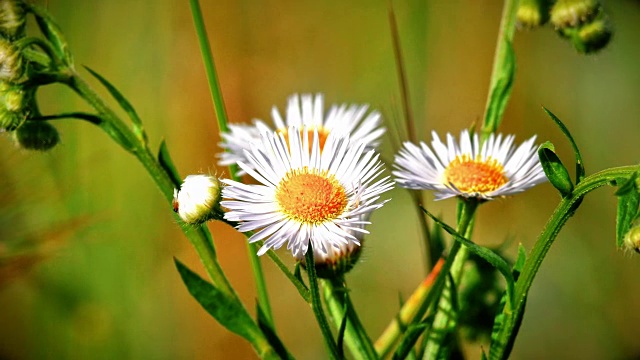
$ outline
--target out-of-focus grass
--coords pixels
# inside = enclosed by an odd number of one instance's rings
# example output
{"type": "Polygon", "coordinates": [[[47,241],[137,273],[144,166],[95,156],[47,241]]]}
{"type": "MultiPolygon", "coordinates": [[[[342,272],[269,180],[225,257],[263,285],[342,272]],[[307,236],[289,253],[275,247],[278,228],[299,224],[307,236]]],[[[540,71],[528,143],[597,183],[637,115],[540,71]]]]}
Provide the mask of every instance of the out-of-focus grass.
{"type": "MultiPolygon", "coordinates": [[[[50,245],[44,260],[0,289],[0,358],[252,358],[250,346],[218,326],[189,296],[172,266],[173,255],[198,268],[198,262],[143,168],[97,129],[85,123],[59,122],[62,144],[46,155],[17,151],[6,137],[0,140],[0,167],[3,171],[0,222],[3,245],[20,235],[50,245]]],[[[389,117],[399,114],[399,98],[386,12],[387,1],[319,2],[201,1],[231,121],[239,122],[257,118],[268,119],[273,104],[283,109],[288,95],[295,92],[325,92],[327,102],[368,102],[389,117]]],[[[144,121],[154,148],[164,136],[182,174],[224,171],[215,167],[218,135],[187,3],[171,1],[49,1],[47,5],[65,32],[78,64],[87,64],[114,83],[131,100],[144,121]]],[[[513,96],[501,131],[517,134],[519,141],[537,133],[540,140],[552,140],[566,164],[571,162],[571,149],[539,107],[544,104],[566,122],[581,147],[589,173],[605,167],[637,163],[640,106],[636,99],[640,86],[640,49],[636,46],[640,20],[640,7],[637,2],[606,2],[616,27],[613,43],[602,53],[589,57],[579,56],[549,28],[516,34],[515,46],[518,68],[513,96]]],[[[640,352],[636,337],[640,315],[631,309],[640,301],[640,287],[634,277],[640,268],[640,258],[615,250],[614,230],[615,202],[608,188],[591,195],[561,234],[542,267],[532,291],[513,358],[630,358],[640,352]]],[[[482,117],[501,8],[497,1],[430,2],[410,1],[395,3],[420,139],[429,140],[431,130],[456,133],[482,117]]],[[[391,201],[374,216],[362,261],[348,277],[355,305],[374,338],[397,310],[397,292],[407,296],[423,276],[415,216],[406,191],[394,190],[391,201]]],[[[512,235],[529,249],[559,198],[551,186],[543,185],[524,194],[482,206],[474,235],[480,244],[495,244],[512,235]]],[[[264,261],[277,327],[288,348],[301,359],[326,358],[311,312],[269,260],[264,261]]],[[[250,309],[255,297],[243,238],[222,224],[211,224],[223,266],[250,309]]],[[[48,113],[87,108],[65,88],[51,87],[40,93],[41,108],[48,113]]],[[[426,204],[453,222],[454,201],[426,204]]],[[[393,151],[387,142],[382,153],[392,159],[393,151]]],[[[479,346],[468,346],[469,353],[477,355],[479,346]]]]}

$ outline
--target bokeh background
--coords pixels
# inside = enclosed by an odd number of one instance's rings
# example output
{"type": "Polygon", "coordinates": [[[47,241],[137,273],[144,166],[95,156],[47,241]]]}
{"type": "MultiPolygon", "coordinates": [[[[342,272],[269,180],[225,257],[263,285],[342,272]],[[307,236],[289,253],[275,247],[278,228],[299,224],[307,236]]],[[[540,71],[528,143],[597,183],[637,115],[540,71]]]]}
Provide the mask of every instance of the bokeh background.
{"type": "MultiPolygon", "coordinates": [[[[173,265],[173,256],[202,272],[199,262],[155,186],[139,164],[96,127],[79,121],[56,122],[63,143],[45,154],[20,151],[6,135],[0,141],[0,254],[20,255],[11,267],[4,267],[0,276],[0,359],[255,359],[250,345],[222,328],[189,296],[173,265]]],[[[387,15],[388,1],[201,1],[229,115],[232,122],[247,122],[254,118],[268,119],[273,104],[284,110],[287,96],[297,92],[323,92],[327,103],[341,102],[369,103],[388,119],[400,118],[399,93],[387,15]]],[[[99,1],[50,0],[45,3],[65,33],[78,64],[86,64],[110,80],[130,99],[143,119],[154,148],[165,138],[181,174],[225,172],[216,166],[219,137],[187,0],[99,1]]],[[[537,133],[539,141],[550,140],[571,169],[572,153],[565,139],[540,108],[544,104],[568,125],[582,150],[588,174],[604,168],[639,162],[640,108],[640,1],[621,0],[604,3],[616,27],[611,46],[593,56],[580,56],[549,27],[516,33],[517,74],[513,93],[501,130],[523,140],[537,133]]],[[[532,288],[524,321],[511,358],[639,359],[640,255],[615,249],[615,200],[612,188],[604,188],[588,196],[578,213],[570,220],[549,253],[532,288]]],[[[408,75],[410,99],[421,139],[430,140],[430,130],[456,133],[482,118],[501,10],[501,1],[399,1],[394,1],[408,75]]],[[[398,310],[398,293],[406,298],[425,275],[417,218],[407,191],[396,189],[392,201],[374,215],[362,262],[347,277],[362,320],[375,339],[398,310]]],[[[487,246],[512,239],[507,251],[512,257],[519,241],[529,249],[560,198],[548,183],[512,198],[494,201],[480,208],[474,239],[487,246]]],[[[288,348],[300,359],[322,359],[326,357],[313,316],[293,288],[268,259],[263,259],[278,331],[288,348]]],[[[222,265],[248,307],[253,308],[255,293],[243,238],[224,224],[210,223],[222,265]]],[[[89,109],[73,93],[59,85],[42,89],[38,97],[44,113],[89,109]]],[[[432,194],[426,194],[427,206],[453,223],[455,201],[432,202],[432,194]]],[[[479,358],[480,344],[466,346],[469,358],[479,358]]],[[[383,157],[392,159],[394,147],[386,137],[383,157]]]]}

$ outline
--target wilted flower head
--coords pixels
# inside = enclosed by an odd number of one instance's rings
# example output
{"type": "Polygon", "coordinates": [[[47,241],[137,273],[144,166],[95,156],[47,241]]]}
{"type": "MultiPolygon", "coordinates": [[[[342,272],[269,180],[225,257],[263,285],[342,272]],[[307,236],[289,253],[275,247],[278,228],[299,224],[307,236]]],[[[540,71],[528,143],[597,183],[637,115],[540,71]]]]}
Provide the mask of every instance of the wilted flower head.
{"type": "Polygon", "coordinates": [[[301,131],[293,127],[288,129],[286,139],[284,133],[263,133],[261,144],[255,144],[246,154],[247,162],[240,161],[238,165],[261,184],[249,185],[226,179],[222,180],[227,185],[223,190],[222,206],[230,210],[225,215],[226,220],[239,223],[238,230],[242,232],[259,230],[249,238],[249,242],[264,240],[264,244],[257,254],[262,255],[270,249],[277,249],[286,243],[296,259],[304,256],[311,240],[315,251],[325,256],[350,244],[361,245],[355,232],[368,233],[362,226],[370,222],[361,219],[383,205],[385,201],[379,201],[380,195],[394,187],[388,177],[375,181],[382,171],[382,164],[373,150],[365,152],[365,145],[361,141],[353,144],[349,138],[328,137],[321,153],[319,131],[315,128],[311,139],[306,127],[301,131]]]}
{"type": "MultiPolygon", "coordinates": [[[[231,165],[241,161],[251,167],[251,162],[247,161],[244,151],[251,149],[252,143],[258,146],[262,143],[261,134],[275,131],[284,134],[287,140],[287,133],[292,126],[299,130],[304,129],[312,135],[315,130],[318,134],[320,151],[323,151],[325,142],[329,136],[349,136],[352,144],[361,141],[370,149],[377,147],[380,136],[385,132],[384,128],[380,127],[381,117],[380,112],[374,111],[367,113],[368,105],[334,105],[324,114],[324,101],[321,93],[314,96],[309,94],[299,95],[295,94],[289,97],[286,113],[286,117],[284,120],[275,106],[272,110],[272,114],[275,129],[260,120],[255,120],[253,125],[228,124],[230,132],[221,134],[223,141],[220,145],[227,151],[220,154],[219,165],[231,165]]],[[[241,175],[246,171],[241,170],[241,175]]]]}
{"type": "Polygon", "coordinates": [[[432,150],[427,144],[421,142],[419,147],[409,142],[404,143],[403,147],[395,159],[396,170],[392,171],[401,187],[413,189],[426,189],[435,191],[435,199],[439,200],[455,196],[461,196],[469,198],[490,199],[499,196],[511,195],[523,191],[547,180],[540,163],[534,143],[535,136],[526,141],[515,150],[513,146],[514,136],[510,135],[503,140],[502,135],[491,135],[481,146],[477,133],[471,137],[467,130],[461,132],[459,145],[451,134],[447,134],[447,145],[443,143],[435,132],[433,132],[432,150]]]}
{"type": "Polygon", "coordinates": [[[207,175],[189,175],[184,180],[179,190],[175,188],[174,193],[173,208],[184,222],[190,224],[199,224],[212,219],[222,219],[223,213],[220,207],[221,195],[221,183],[216,177],[207,175]]]}

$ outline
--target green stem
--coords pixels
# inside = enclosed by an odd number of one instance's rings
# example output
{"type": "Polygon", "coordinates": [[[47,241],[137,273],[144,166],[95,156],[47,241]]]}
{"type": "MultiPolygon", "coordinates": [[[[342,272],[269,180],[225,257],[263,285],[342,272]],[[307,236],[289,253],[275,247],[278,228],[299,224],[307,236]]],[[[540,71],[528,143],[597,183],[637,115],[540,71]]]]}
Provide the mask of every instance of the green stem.
{"type": "Polygon", "coordinates": [[[319,292],[318,279],[316,273],[313,249],[311,240],[309,244],[306,254],[305,253],[306,268],[309,280],[309,284],[311,295],[311,305],[317,321],[328,348],[329,348],[329,354],[332,359],[340,359],[338,347],[337,346],[332,334],[322,306],[322,300],[319,292]]]}
{"type": "Polygon", "coordinates": [[[344,337],[346,345],[356,359],[374,359],[378,358],[376,351],[371,340],[359,319],[349,295],[349,291],[342,277],[336,277],[324,280],[322,283],[324,290],[324,296],[330,315],[337,329],[346,315],[347,323],[344,337]]]}
{"type": "MultiPolygon", "coordinates": [[[[494,55],[493,66],[489,86],[489,95],[485,106],[484,121],[482,129],[482,140],[484,141],[489,135],[497,130],[499,122],[487,123],[488,119],[487,114],[491,106],[492,100],[492,93],[497,83],[502,77],[507,64],[509,51],[508,47],[513,40],[516,28],[516,15],[519,4],[519,0],[505,0],[501,17],[501,21],[498,34],[496,49],[494,55]]],[[[508,97],[509,93],[502,95],[508,97]]]]}
{"type": "MultiPolygon", "coordinates": [[[[195,28],[208,81],[213,103],[219,130],[221,132],[228,132],[228,120],[225,105],[217,75],[215,64],[209,42],[200,5],[198,0],[190,0],[190,5],[195,28]]],[[[257,249],[255,244],[248,244],[248,254],[253,272],[257,290],[258,297],[258,301],[271,325],[273,326],[273,316],[268,296],[267,288],[262,267],[259,259],[257,255],[257,249]]],[[[236,181],[241,181],[237,174],[237,165],[230,165],[229,168],[230,177],[236,181]]]]}
{"type": "MultiPolygon", "coordinates": [[[[423,359],[438,359],[443,357],[443,352],[450,347],[444,341],[447,336],[455,331],[456,319],[457,314],[452,314],[454,307],[451,301],[451,291],[455,291],[449,286],[445,286],[439,301],[435,318],[429,333],[424,355],[423,359]]],[[[470,238],[473,220],[479,201],[473,198],[471,199],[459,199],[462,202],[461,211],[458,217],[458,221],[457,232],[466,238],[470,238]]],[[[463,272],[464,266],[469,254],[468,250],[457,241],[452,245],[450,256],[454,256],[450,272],[454,282],[453,286],[458,286],[463,272]]]]}
{"type": "Polygon", "coordinates": [[[629,177],[638,170],[638,166],[626,166],[615,168],[607,169],[587,177],[577,185],[572,194],[561,201],[545,226],[523,267],[515,287],[514,309],[507,305],[503,308],[504,323],[497,336],[491,345],[490,354],[490,359],[503,359],[508,357],[513,339],[519,320],[523,313],[526,297],[534,279],[547,253],[563,226],[576,210],[575,205],[588,193],[617,179],[629,177]]]}

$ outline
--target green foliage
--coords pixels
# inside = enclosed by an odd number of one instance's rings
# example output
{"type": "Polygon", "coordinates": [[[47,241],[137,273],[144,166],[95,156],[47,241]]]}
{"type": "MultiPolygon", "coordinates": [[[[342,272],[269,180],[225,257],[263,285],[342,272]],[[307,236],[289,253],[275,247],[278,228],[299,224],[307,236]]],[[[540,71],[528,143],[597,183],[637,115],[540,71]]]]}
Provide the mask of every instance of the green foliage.
{"type": "Polygon", "coordinates": [[[553,144],[549,142],[546,142],[539,146],[538,153],[541,165],[546,175],[550,182],[560,193],[563,198],[570,196],[573,190],[573,184],[567,170],[564,166],[561,161],[555,153],[553,144]]]}
{"type": "Polygon", "coordinates": [[[161,142],[158,153],[158,161],[167,174],[169,175],[175,187],[179,188],[182,182],[181,178],[174,164],[166,145],[166,141],[163,139],[161,142]]]}
{"type": "Polygon", "coordinates": [[[632,176],[627,179],[621,179],[616,182],[621,184],[615,194],[618,198],[616,222],[616,242],[618,247],[621,248],[624,244],[624,237],[633,225],[639,214],[638,210],[640,202],[640,194],[638,190],[636,181],[638,177],[638,172],[635,172],[632,176]]]}
{"type": "Polygon", "coordinates": [[[549,110],[547,108],[543,107],[544,110],[547,114],[556,124],[560,129],[569,141],[574,151],[575,158],[576,180],[576,185],[582,181],[585,176],[585,170],[581,155],[578,147],[571,134],[567,128],[561,120],[549,110]]]}
{"type": "Polygon", "coordinates": [[[504,59],[503,64],[494,75],[489,94],[482,131],[483,137],[485,137],[497,130],[509,100],[515,76],[516,63],[515,60],[515,55],[511,41],[506,38],[502,40],[504,44],[500,57],[504,59]]]}

